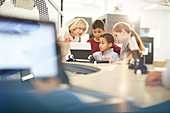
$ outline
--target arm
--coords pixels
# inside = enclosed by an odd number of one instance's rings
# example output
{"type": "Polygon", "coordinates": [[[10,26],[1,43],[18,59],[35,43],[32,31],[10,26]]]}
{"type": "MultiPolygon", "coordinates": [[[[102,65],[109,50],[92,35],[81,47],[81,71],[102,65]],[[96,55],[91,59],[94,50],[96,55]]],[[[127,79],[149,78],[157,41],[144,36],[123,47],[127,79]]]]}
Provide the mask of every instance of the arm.
{"type": "Polygon", "coordinates": [[[59,28],[57,31],[57,41],[60,42],[66,42],[66,43],[74,41],[73,40],[73,39],[70,35],[68,30],[66,29],[68,28],[59,28]]]}
{"type": "MultiPolygon", "coordinates": [[[[125,59],[118,62],[122,63],[120,62],[124,63],[128,63],[132,58],[132,53],[125,59]]],[[[128,43],[127,47],[130,51],[131,50],[130,45],[128,43]]]]}
{"type": "Polygon", "coordinates": [[[154,72],[149,72],[147,75],[147,77],[145,81],[146,83],[146,85],[152,85],[150,86],[161,85],[162,83],[162,72],[156,71],[152,71],[154,72]]]}
{"type": "Polygon", "coordinates": [[[167,66],[167,70],[165,72],[161,72],[157,71],[149,72],[145,81],[146,83],[146,85],[151,85],[152,86],[159,85],[163,85],[168,88],[170,88],[170,62],[167,66]]]}
{"type": "Polygon", "coordinates": [[[116,61],[117,61],[118,57],[117,53],[113,52],[111,56],[109,57],[105,57],[101,58],[107,60],[105,61],[110,61],[112,63],[116,61]]]}
{"type": "Polygon", "coordinates": [[[162,73],[162,83],[165,87],[170,88],[170,63],[168,63],[167,68],[167,70],[166,71],[162,73]]]}
{"type": "Polygon", "coordinates": [[[97,60],[97,53],[96,52],[92,54],[95,60],[97,60]]]}
{"type": "MultiPolygon", "coordinates": [[[[126,62],[128,62],[133,58],[132,54],[132,52],[126,60],[125,58],[126,62]]],[[[140,56],[142,56],[142,52],[139,48],[139,52],[140,56]]],[[[131,49],[129,43],[127,46],[130,51],[131,49]]]]}
{"type": "Polygon", "coordinates": [[[110,58],[108,57],[102,57],[102,59],[106,61],[110,61],[110,58]]]}

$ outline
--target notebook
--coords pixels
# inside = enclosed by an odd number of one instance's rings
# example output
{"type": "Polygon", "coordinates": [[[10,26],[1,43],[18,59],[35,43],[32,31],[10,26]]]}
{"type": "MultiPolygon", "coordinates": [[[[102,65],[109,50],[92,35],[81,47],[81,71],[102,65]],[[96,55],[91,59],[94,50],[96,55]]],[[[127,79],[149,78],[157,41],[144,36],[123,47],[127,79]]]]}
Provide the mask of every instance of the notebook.
{"type": "MultiPolygon", "coordinates": [[[[60,53],[58,47],[56,43],[56,28],[55,23],[51,22],[40,21],[34,20],[30,20],[15,18],[0,16],[0,54],[1,52],[0,59],[0,79],[4,78],[10,75],[10,73],[15,74],[12,72],[17,72],[21,70],[27,70],[28,75],[30,71],[30,75],[27,79],[34,77],[35,78],[43,78],[56,77],[54,78],[61,76],[60,71],[62,70],[59,65],[61,64],[60,59],[60,53]]],[[[23,75],[22,76],[17,78],[18,79],[22,79],[23,75]]],[[[14,79],[11,77],[7,77],[9,78],[14,79]]]]}

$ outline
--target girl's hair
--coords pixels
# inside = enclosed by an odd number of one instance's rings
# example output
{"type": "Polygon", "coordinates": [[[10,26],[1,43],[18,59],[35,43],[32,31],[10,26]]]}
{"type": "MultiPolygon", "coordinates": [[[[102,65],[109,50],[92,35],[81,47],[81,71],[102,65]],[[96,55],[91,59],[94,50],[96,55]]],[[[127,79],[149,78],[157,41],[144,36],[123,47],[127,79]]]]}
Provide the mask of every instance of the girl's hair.
{"type": "Polygon", "coordinates": [[[82,18],[77,18],[67,27],[69,28],[69,32],[74,32],[72,31],[78,28],[83,28],[84,30],[84,32],[82,36],[84,36],[86,34],[88,27],[88,23],[82,18]]]}
{"type": "Polygon", "coordinates": [[[134,36],[136,40],[140,50],[143,51],[145,50],[145,48],[141,39],[137,33],[133,30],[132,30],[128,24],[123,22],[119,22],[117,23],[113,26],[113,30],[111,31],[116,32],[121,32],[123,28],[129,35],[130,33],[131,38],[132,37],[134,36]]]}

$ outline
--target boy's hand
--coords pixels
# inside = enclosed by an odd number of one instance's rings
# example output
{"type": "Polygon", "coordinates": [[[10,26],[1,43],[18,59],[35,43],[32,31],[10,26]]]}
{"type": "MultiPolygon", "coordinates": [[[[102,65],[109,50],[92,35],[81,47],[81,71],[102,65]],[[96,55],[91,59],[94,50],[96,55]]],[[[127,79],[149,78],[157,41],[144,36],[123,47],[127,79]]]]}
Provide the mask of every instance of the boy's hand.
{"type": "Polygon", "coordinates": [[[72,42],[73,40],[74,39],[70,36],[66,36],[64,40],[64,42],[69,43],[67,42],[72,42]]]}
{"type": "Polygon", "coordinates": [[[110,61],[110,58],[108,57],[103,57],[101,58],[107,61],[110,61]]]}

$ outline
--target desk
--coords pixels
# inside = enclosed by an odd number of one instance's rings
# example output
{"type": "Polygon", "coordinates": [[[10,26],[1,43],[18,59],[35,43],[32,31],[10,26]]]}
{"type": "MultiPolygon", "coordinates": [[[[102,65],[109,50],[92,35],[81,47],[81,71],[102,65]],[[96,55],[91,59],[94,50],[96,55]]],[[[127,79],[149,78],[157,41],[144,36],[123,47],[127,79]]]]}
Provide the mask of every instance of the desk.
{"type": "Polygon", "coordinates": [[[74,62],[74,64],[82,64],[97,67],[101,69],[101,71],[94,73],[85,75],[83,74],[67,73],[69,76],[70,82],[72,85],[77,86],[99,92],[112,95],[115,96],[119,96],[123,98],[133,100],[137,106],[142,107],[147,107],[155,105],[166,101],[170,99],[170,90],[167,89],[162,86],[153,86],[155,87],[149,86],[145,86],[145,83],[146,75],[138,75],[134,74],[134,70],[132,70],[128,69],[128,65],[124,65],[104,64],[98,64],[86,63],[82,63],[74,62]]]}

